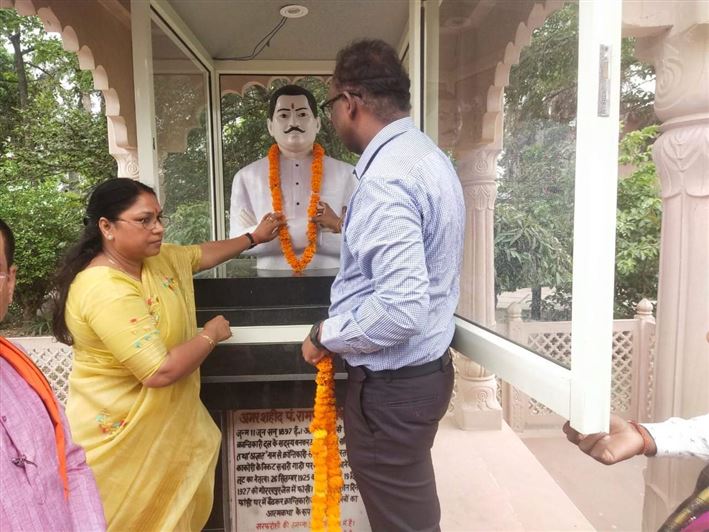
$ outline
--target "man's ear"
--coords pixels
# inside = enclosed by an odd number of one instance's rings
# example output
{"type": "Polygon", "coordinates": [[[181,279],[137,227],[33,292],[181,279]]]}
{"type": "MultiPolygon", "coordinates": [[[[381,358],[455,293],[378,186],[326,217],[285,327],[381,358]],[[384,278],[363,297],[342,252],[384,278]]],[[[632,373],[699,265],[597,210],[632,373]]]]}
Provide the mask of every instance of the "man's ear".
{"type": "Polygon", "coordinates": [[[346,105],[345,110],[350,119],[353,120],[357,114],[359,110],[359,103],[355,97],[350,96],[344,100],[346,105]]]}
{"type": "Polygon", "coordinates": [[[8,278],[6,282],[8,283],[8,304],[12,304],[13,298],[14,290],[16,282],[16,277],[17,267],[18,266],[14,265],[9,268],[8,274],[8,278]]]}
{"type": "Polygon", "coordinates": [[[316,134],[320,132],[322,123],[321,122],[321,117],[319,116],[317,117],[316,118],[316,134]]]}
{"type": "Polygon", "coordinates": [[[272,137],[274,136],[273,129],[273,123],[271,119],[269,119],[271,118],[267,119],[267,128],[269,133],[272,137]]]}

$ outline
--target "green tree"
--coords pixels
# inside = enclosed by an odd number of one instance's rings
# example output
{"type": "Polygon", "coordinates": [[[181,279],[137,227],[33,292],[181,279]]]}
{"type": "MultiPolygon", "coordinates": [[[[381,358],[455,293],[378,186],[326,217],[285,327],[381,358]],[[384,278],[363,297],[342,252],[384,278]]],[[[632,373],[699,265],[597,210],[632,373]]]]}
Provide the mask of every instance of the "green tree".
{"type": "Polygon", "coordinates": [[[631,318],[635,313],[635,307],[642,298],[654,300],[657,294],[662,204],[659,194],[655,167],[651,157],[651,146],[658,134],[658,126],[649,126],[644,129],[628,133],[621,142],[619,157],[620,163],[635,168],[631,174],[620,179],[618,186],[617,209],[615,297],[615,314],[617,318],[631,318]]]}
{"type": "Polygon", "coordinates": [[[77,237],[80,230],[85,195],[93,185],[116,175],[116,165],[108,152],[106,122],[100,93],[93,90],[90,74],[80,70],[75,54],[64,51],[58,37],[47,34],[36,17],[21,17],[13,10],[0,10],[0,216],[10,224],[17,236],[16,261],[20,270],[14,306],[11,310],[12,326],[30,329],[46,295],[58,258],[77,237]]]}
{"type": "MultiPolygon", "coordinates": [[[[578,4],[569,3],[549,17],[541,27],[534,31],[530,45],[522,51],[519,64],[512,68],[505,94],[505,126],[504,151],[500,161],[498,204],[495,215],[496,237],[496,290],[500,291],[528,287],[532,289],[532,318],[568,318],[573,225],[574,190],[575,126],[578,58],[578,4]],[[547,306],[541,302],[541,286],[553,287],[554,295],[547,306]]],[[[619,194],[625,194],[624,187],[630,187],[638,196],[629,199],[619,213],[619,240],[618,271],[617,300],[627,301],[638,293],[645,293],[652,272],[642,269],[650,264],[638,258],[651,256],[652,238],[643,239],[640,232],[633,233],[626,224],[633,201],[653,203],[653,196],[647,187],[631,186],[642,179],[619,183],[619,194]]],[[[630,128],[638,128],[654,123],[652,104],[655,95],[647,88],[654,75],[653,69],[634,58],[634,40],[623,38],[621,58],[621,117],[630,128]]],[[[644,180],[654,180],[653,168],[644,167],[644,180]]]]}

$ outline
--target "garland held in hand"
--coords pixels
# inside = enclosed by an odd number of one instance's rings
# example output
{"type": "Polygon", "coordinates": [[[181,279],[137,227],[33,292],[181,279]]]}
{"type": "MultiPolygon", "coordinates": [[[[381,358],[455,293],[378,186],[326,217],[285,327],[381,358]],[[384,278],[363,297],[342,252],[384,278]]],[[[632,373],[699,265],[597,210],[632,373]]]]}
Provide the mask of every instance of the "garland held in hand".
{"type": "Polygon", "coordinates": [[[314,483],[311,510],[311,530],[317,532],[326,530],[340,532],[340,503],[343,481],[340,464],[339,444],[336,426],[336,403],[334,389],[334,368],[331,356],[324,356],[317,365],[316,390],[314,416],[309,428],[313,436],[311,451],[314,467],[314,483]]]}
{"type": "MultiPolygon", "coordinates": [[[[311,220],[317,213],[317,207],[320,197],[323,167],[324,148],[316,142],[313,146],[313,159],[311,167],[311,195],[307,213],[308,218],[307,235],[308,243],[301,257],[297,257],[293,249],[292,239],[286,226],[282,226],[279,231],[279,238],[283,255],[295,273],[302,272],[311,261],[317,251],[317,225],[311,220]]],[[[275,212],[283,212],[283,198],[281,189],[279,156],[280,152],[277,144],[273,144],[268,152],[269,168],[269,183],[272,200],[272,205],[275,212]]]]}

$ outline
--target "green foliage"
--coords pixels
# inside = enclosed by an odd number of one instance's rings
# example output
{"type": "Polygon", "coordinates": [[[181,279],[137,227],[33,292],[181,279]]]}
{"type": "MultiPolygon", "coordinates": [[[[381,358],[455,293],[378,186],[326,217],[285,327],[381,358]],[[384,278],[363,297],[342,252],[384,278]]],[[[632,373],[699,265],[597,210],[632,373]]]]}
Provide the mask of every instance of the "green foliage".
{"type": "Polygon", "coordinates": [[[632,317],[635,312],[635,306],[643,298],[654,300],[657,294],[662,204],[658,189],[655,166],[651,158],[651,146],[658,134],[658,127],[650,126],[641,130],[628,133],[620,143],[620,163],[634,166],[634,171],[629,175],[620,179],[618,187],[617,207],[615,317],[622,318],[632,317]]]}
{"type": "Polygon", "coordinates": [[[571,270],[571,255],[564,251],[564,245],[550,227],[539,224],[536,217],[530,212],[521,211],[513,205],[502,204],[496,209],[495,226],[495,256],[497,292],[504,291],[512,291],[525,287],[558,286],[569,282],[571,270]]]}
{"type": "Polygon", "coordinates": [[[37,183],[17,182],[0,188],[0,211],[3,217],[11,226],[16,239],[16,248],[15,261],[18,267],[18,276],[14,302],[19,306],[22,318],[27,321],[33,320],[44,299],[59,256],[64,252],[69,244],[77,239],[81,227],[82,207],[81,198],[77,194],[64,190],[60,180],[56,178],[48,178],[37,183]]]}
{"type": "MultiPolygon", "coordinates": [[[[570,290],[573,223],[577,70],[578,60],[578,3],[569,3],[548,18],[543,25],[534,31],[531,44],[522,51],[519,64],[512,68],[505,94],[505,126],[504,151],[501,157],[497,207],[495,214],[496,292],[528,287],[533,289],[532,309],[536,311],[535,319],[568,319],[570,315],[570,290]],[[545,302],[538,301],[543,285],[554,290],[545,302]]],[[[616,293],[616,317],[626,317],[641,297],[653,298],[656,291],[660,203],[654,188],[655,176],[648,146],[656,134],[653,127],[626,135],[621,145],[620,163],[635,165],[637,171],[619,182],[616,293]]],[[[653,69],[634,58],[634,40],[623,38],[621,58],[621,116],[630,128],[647,126],[655,121],[652,106],[654,95],[647,84],[654,79],[653,69]]]]}
{"type": "Polygon", "coordinates": [[[197,201],[189,203],[181,203],[169,217],[169,222],[166,229],[165,239],[170,242],[184,245],[204,242],[210,240],[210,206],[208,201],[197,201]]]}
{"type": "Polygon", "coordinates": [[[90,73],[80,71],[76,54],[65,52],[58,37],[47,34],[36,17],[21,17],[13,10],[0,10],[0,184],[0,216],[11,226],[17,237],[16,263],[19,271],[15,299],[11,312],[14,323],[3,323],[3,327],[13,327],[18,332],[47,333],[47,320],[37,314],[44,300],[59,257],[78,236],[84,209],[84,199],[89,189],[97,183],[116,175],[115,163],[108,152],[106,123],[100,93],[93,91],[90,73]]]}

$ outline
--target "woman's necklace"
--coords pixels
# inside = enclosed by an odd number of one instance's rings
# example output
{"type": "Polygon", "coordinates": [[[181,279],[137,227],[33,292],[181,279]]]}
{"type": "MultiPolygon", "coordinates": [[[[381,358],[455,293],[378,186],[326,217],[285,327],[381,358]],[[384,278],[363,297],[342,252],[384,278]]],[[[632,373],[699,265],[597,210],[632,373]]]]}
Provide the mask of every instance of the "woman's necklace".
{"type": "Polygon", "coordinates": [[[140,277],[134,275],[130,273],[121,265],[116,261],[105,251],[104,250],[104,255],[108,261],[108,262],[112,264],[120,271],[133,278],[140,281],[140,277]]]}

